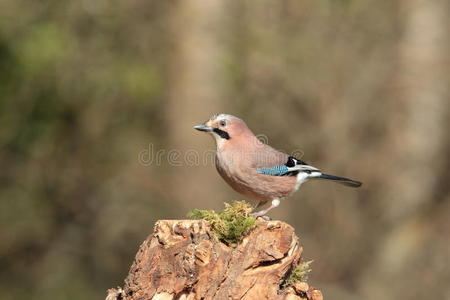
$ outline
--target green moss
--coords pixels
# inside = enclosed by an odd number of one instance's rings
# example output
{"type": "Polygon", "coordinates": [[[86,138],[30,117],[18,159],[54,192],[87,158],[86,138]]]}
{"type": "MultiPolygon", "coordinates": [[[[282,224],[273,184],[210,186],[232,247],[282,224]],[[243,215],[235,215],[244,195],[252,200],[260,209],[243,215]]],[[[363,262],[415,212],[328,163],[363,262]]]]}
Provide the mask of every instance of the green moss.
{"type": "Polygon", "coordinates": [[[306,282],[308,279],[309,274],[312,270],[310,266],[313,261],[311,259],[310,261],[302,262],[294,268],[294,269],[290,275],[286,280],[284,285],[286,286],[291,285],[296,282],[306,282]]]}
{"type": "Polygon", "coordinates": [[[224,211],[217,213],[212,210],[200,210],[196,209],[190,212],[188,215],[197,219],[201,219],[206,220],[217,235],[218,239],[229,245],[238,243],[249,230],[255,225],[256,219],[248,215],[252,211],[252,206],[244,201],[235,201],[230,204],[226,203],[224,211]]]}

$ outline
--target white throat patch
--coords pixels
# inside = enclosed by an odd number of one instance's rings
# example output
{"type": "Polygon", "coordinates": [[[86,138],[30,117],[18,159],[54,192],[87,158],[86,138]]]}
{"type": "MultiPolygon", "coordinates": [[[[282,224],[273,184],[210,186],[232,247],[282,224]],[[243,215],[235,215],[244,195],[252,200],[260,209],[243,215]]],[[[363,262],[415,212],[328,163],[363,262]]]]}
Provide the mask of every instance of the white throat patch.
{"type": "Polygon", "coordinates": [[[217,150],[218,150],[223,147],[223,146],[227,140],[221,137],[215,133],[214,132],[210,132],[210,133],[213,137],[215,139],[216,145],[217,150]]]}

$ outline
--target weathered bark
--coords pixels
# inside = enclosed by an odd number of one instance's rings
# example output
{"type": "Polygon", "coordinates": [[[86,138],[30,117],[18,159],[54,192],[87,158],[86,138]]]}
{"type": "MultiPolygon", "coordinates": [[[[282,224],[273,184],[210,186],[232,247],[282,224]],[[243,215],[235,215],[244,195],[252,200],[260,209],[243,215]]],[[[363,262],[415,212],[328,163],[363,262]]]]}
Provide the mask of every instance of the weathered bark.
{"type": "Polygon", "coordinates": [[[304,283],[299,283],[292,287],[281,289],[282,284],[294,266],[300,261],[302,249],[292,227],[284,222],[276,221],[261,222],[235,247],[228,246],[217,240],[214,234],[203,220],[161,220],[156,223],[154,231],[140,247],[126,279],[124,288],[109,289],[107,300],[121,299],[128,300],[215,299],[307,299],[322,300],[321,292],[304,283]]]}

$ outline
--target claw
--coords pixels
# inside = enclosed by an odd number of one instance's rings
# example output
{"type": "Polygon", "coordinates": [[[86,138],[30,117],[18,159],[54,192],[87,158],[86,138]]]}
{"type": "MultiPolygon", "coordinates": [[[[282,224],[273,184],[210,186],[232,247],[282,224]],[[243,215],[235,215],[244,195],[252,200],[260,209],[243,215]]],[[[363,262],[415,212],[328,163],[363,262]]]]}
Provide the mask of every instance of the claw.
{"type": "MultiPolygon", "coordinates": [[[[280,202],[278,199],[273,199],[271,205],[267,209],[256,212],[250,213],[249,215],[254,217],[256,218],[261,217],[265,217],[266,213],[270,211],[272,209],[279,206],[280,202]]],[[[269,219],[270,221],[270,218],[269,219]]]]}

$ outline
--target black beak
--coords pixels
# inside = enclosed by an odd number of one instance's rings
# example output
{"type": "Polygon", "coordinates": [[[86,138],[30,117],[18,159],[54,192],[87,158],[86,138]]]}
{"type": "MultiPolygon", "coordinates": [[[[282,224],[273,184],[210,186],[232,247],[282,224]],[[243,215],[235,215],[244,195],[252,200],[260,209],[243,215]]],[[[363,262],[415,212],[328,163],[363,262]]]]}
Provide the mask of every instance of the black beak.
{"type": "Polygon", "coordinates": [[[205,125],[203,124],[195,126],[194,125],[194,129],[201,131],[208,132],[214,131],[213,130],[213,128],[205,125]]]}

